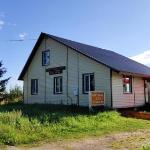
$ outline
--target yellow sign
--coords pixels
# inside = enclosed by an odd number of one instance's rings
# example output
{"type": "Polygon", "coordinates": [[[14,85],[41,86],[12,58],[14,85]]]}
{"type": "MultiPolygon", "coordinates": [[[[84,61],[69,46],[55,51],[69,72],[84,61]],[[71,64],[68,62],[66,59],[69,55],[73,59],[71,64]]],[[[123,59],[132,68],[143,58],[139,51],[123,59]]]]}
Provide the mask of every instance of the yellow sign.
{"type": "Polygon", "coordinates": [[[104,105],[104,99],[105,95],[104,97],[104,92],[98,91],[91,91],[89,94],[90,98],[89,96],[90,100],[91,107],[92,106],[99,106],[104,105]]]}

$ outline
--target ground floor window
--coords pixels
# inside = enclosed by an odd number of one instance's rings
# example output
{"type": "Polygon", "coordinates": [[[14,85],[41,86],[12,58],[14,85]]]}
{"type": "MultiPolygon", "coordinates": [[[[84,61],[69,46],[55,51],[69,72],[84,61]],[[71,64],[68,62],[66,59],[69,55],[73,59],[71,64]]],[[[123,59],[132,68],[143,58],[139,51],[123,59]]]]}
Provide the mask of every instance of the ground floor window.
{"type": "Polygon", "coordinates": [[[89,92],[90,91],[94,91],[95,89],[95,84],[94,73],[90,73],[86,74],[83,74],[83,93],[85,94],[89,92]]]}
{"type": "Polygon", "coordinates": [[[125,76],[124,74],[123,79],[123,93],[132,93],[132,76],[125,76]]]}
{"type": "Polygon", "coordinates": [[[54,77],[54,94],[62,94],[63,89],[62,86],[62,76],[58,76],[60,77],[54,77]]]}
{"type": "Polygon", "coordinates": [[[38,79],[31,79],[31,94],[34,95],[38,94],[38,79]]]}

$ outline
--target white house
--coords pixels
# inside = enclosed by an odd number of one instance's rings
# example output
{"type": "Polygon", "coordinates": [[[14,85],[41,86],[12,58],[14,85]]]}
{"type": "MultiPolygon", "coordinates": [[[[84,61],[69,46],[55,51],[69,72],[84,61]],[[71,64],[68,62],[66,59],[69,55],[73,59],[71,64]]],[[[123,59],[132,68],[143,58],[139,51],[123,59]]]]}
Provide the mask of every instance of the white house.
{"type": "Polygon", "coordinates": [[[24,81],[24,103],[29,104],[34,103],[38,103],[61,104],[68,105],[75,104],[81,106],[89,106],[88,95],[89,91],[99,90],[105,92],[105,106],[115,108],[135,107],[144,105],[146,102],[150,102],[149,90],[150,80],[150,68],[112,51],[103,49],[80,43],[69,40],[51,35],[45,33],[41,33],[18,79],[24,81]]]}

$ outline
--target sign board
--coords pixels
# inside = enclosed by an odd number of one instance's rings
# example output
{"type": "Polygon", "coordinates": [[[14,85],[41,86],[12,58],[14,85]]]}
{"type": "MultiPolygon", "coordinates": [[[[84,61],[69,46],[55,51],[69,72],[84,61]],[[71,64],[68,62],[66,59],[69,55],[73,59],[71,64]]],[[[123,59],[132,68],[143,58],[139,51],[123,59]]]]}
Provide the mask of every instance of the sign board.
{"type": "Polygon", "coordinates": [[[94,106],[103,106],[104,104],[105,99],[105,95],[104,92],[100,91],[90,91],[89,94],[89,108],[93,107],[94,106]]]}
{"type": "Polygon", "coordinates": [[[58,67],[50,68],[46,69],[46,72],[49,72],[49,75],[60,74],[64,71],[63,70],[67,69],[66,68],[65,66],[62,66],[58,67]]]}

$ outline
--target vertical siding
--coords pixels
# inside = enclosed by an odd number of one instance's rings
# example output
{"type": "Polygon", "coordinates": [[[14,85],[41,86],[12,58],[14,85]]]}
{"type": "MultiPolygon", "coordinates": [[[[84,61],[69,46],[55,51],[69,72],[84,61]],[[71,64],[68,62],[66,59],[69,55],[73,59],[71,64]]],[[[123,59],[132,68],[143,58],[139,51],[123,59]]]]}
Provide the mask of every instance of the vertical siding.
{"type": "MultiPolygon", "coordinates": [[[[66,89],[66,69],[65,71],[64,69],[62,74],[49,75],[49,73],[46,73],[46,103],[59,104],[67,104],[66,89]],[[63,78],[63,93],[61,94],[54,94],[54,77],[58,77],[56,76],[62,76],[63,78]]],[[[46,68],[50,68],[62,66],[66,66],[67,50],[66,46],[63,45],[50,39],[47,39],[46,46],[46,48],[50,50],[50,65],[48,66],[46,66],[46,68]]]]}
{"type": "Polygon", "coordinates": [[[68,99],[68,103],[71,104],[71,103],[73,104],[77,104],[77,96],[74,95],[74,89],[78,89],[79,88],[78,85],[78,53],[73,50],[69,48],[68,49],[68,97],[69,95],[68,99]]]}
{"type": "Polygon", "coordinates": [[[25,75],[24,81],[24,85],[26,85],[25,88],[26,86],[24,93],[25,93],[24,97],[24,101],[28,103],[44,103],[44,89],[45,85],[44,83],[45,79],[44,72],[45,74],[45,69],[41,64],[42,61],[41,54],[44,49],[45,45],[43,40],[42,42],[37,51],[37,52],[33,58],[31,63],[25,75]],[[31,95],[31,79],[38,79],[38,95],[31,95]]]}
{"type": "Polygon", "coordinates": [[[31,103],[38,103],[67,104],[77,104],[77,96],[74,95],[74,88],[79,88],[79,105],[82,106],[88,106],[88,95],[82,93],[82,74],[87,73],[94,73],[95,75],[95,90],[100,90],[105,92],[106,98],[105,105],[107,106],[111,106],[111,100],[110,79],[110,69],[107,67],[92,60],[81,54],[80,54],[69,48],[67,52],[67,47],[51,39],[47,39],[46,41],[46,46],[43,40],[35,55],[28,69],[28,81],[27,78],[25,74],[24,80],[24,84],[25,88],[24,93],[24,98],[26,102],[31,103]],[[54,95],[53,91],[53,78],[57,76],[63,76],[63,94],[54,95]],[[67,69],[62,72],[64,73],[60,74],[54,75],[49,75],[47,72],[45,75],[45,69],[49,68],[58,67],[60,66],[64,66],[68,67],[68,98],[67,95],[67,69]],[[46,66],[42,66],[42,52],[46,48],[45,47],[50,50],[50,65],[45,67],[46,66]],[[38,79],[39,85],[38,89],[39,91],[38,95],[31,95],[31,81],[32,77],[34,79],[38,79]],[[79,76],[79,81],[78,78],[78,74],[79,76]],[[28,87],[28,91],[27,93],[27,89],[28,87]],[[67,62],[68,59],[68,64],[67,62]],[[79,82],[79,87],[78,85],[79,82]]]}
{"type": "Polygon", "coordinates": [[[122,75],[119,74],[115,72],[113,72],[112,75],[112,91],[113,107],[116,108],[129,107],[140,106],[145,104],[144,89],[144,80],[140,77],[134,77],[132,81],[132,85],[133,91],[131,94],[123,94],[123,90],[122,75]]]}
{"type": "Polygon", "coordinates": [[[95,77],[95,90],[105,91],[105,106],[111,107],[111,96],[110,79],[110,69],[107,67],[92,60],[83,55],[80,54],[79,57],[79,91],[80,101],[80,105],[84,105],[87,106],[88,104],[88,95],[82,93],[82,74],[87,73],[94,73],[95,77]]]}

